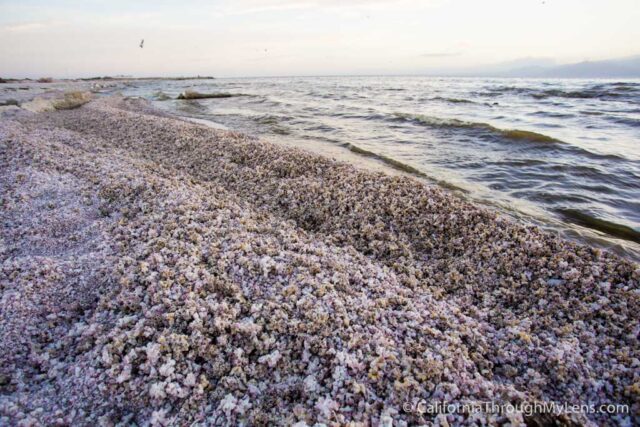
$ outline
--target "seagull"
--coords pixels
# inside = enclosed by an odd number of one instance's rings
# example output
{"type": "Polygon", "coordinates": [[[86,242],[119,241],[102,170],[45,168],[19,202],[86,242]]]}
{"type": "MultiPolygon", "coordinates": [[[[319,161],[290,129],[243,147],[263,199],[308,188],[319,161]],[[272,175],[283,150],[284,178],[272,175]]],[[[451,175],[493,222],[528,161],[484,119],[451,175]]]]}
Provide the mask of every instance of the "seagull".
{"type": "Polygon", "coordinates": [[[144,43],[144,39],[142,39],[139,46],[141,48],[143,48],[144,43]]]}

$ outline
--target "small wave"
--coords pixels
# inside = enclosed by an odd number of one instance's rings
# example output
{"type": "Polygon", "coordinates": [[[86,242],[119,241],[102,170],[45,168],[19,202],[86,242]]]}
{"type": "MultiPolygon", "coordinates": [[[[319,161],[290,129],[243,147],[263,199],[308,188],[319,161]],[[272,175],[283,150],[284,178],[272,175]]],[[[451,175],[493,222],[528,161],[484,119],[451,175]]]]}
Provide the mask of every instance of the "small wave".
{"type": "Polygon", "coordinates": [[[621,81],[617,82],[613,82],[608,84],[615,86],[624,85],[636,87],[640,87],[640,82],[632,82],[621,81]]]}
{"type": "Polygon", "coordinates": [[[362,148],[356,145],[349,143],[343,143],[342,146],[357,154],[364,156],[373,158],[380,161],[393,168],[416,176],[424,178],[436,183],[440,186],[454,191],[458,191],[463,193],[467,193],[469,191],[448,182],[434,179],[418,169],[412,166],[387,156],[376,153],[362,148]]]}
{"type": "Polygon", "coordinates": [[[253,118],[256,123],[267,126],[271,132],[280,135],[290,135],[291,133],[289,128],[281,124],[284,118],[280,118],[276,116],[270,115],[264,115],[253,118]]]}
{"type": "Polygon", "coordinates": [[[501,95],[509,93],[519,95],[527,95],[536,99],[557,98],[585,99],[600,98],[616,98],[626,96],[628,92],[632,92],[638,90],[631,84],[618,84],[613,86],[605,85],[597,85],[589,88],[578,90],[547,89],[542,91],[534,88],[515,87],[509,86],[493,88],[483,94],[488,95],[501,95]]]}
{"type": "Polygon", "coordinates": [[[260,124],[269,125],[278,124],[280,120],[275,116],[271,115],[263,115],[265,116],[260,116],[255,118],[255,121],[260,124]]]}
{"type": "Polygon", "coordinates": [[[222,98],[243,97],[255,97],[256,95],[247,94],[241,93],[231,93],[223,92],[205,93],[195,92],[197,91],[186,90],[178,95],[176,99],[181,100],[191,101],[195,100],[218,99],[222,98]]]}
{"type": "Polygon", "coordinates": [[[556,211],[564,218],[568,221],[582,226],[603,232],[612,236],[638,243],[640,243],[640,232],[630,227],[601,219],[581,211],[573,209],[557,209],[556,211]]]}
{"type": "Polygon", "coordinates": [[[470,100],[458,98],[447,98],[438,96],[431,99],[434,100],[443,101],[451,103],[463,103],[474,104],[475,102],[470,100]]]}
{"type": "Polygon", "coordinates": [[[530,131],[514,129],[515,130],[506,130],[494,128],[503,135],[511,139],[532,141],[536,142],[549,143],[563,143],[563,142],[555,138],[542,134],[530,131]]]}
{"type": "Polygon", "coordinates": [[[592,86],[592,89],[597,90],[611,90],[623,92],[630,92],[639,90],[640,85],[639,83],[631,82],[616,82],[612,83],[599,84],[592,86]]]}
{"type": "Polygon", "coordinates": [[[292,133],[291,132],[287,127],[279,125],[275,126],[273,126],[270,128],[271,132],[272,132],[279,135],[289,135],[292,133]]]}
{"type": "Polygon", "coordinates": [[[312,91],[308,91],[305,95],[313,98],[332,99],[340,99],[337,95],[333,93],[327,92],[322,93],[314,90],[310,90],[312,91]]]}
{"type": "Polygon", "coordinates": [[[445,119],[423,115],[414,115],[402,113],[395,113],[395,116],[404,120],[416,122],[422,125],[438,128],[451,128],[474,129],[486,131],[499,135],[512,140],[526,141],[540,143],[548,143],[563,144],[564,142],[550,136],[526,130],[512,129],[504,129],[498,128],[487,123],[465,121],[457,119],[445,119]]]}
{"type": "Polygon", "coordinates": [[[389,117],[382,114],[373,113],[369,114],[361,114],[345,112],[341,113],[333,113],[329,114],[330,117],[350,119],[354,119],[370,121],[384,121],[389,117]]]}
{"type": "Polygon", "coordinates": [[[158,101],[163,101],[172,99],[173,98],[169,95],[161,91],[158,91],[153,94],[153,98],[158,101]]]}
{"type": "Polygon", "coordinates": [[[488,93],[496,94],[509,93],[511,93],[521,94],[528,93],[534,91],[534,89],[511,86],[500,86],[502,87],[490,88],[488,93]]]}
{"type": "Polygon", "coordinates": [[[176,109],[179,111],[189,115],[193,115],[197,117],[207,112],[207,107],[199,102],[191,101],[184,102],[178,103],[177,102],[176,109]]]}
{"type": "Polygon", "coordinates": [[[640,119],[637,119],[629,117],[613,117],[612,120],[613,121],[617,123],[633,127],[640,127],[640,119]]]}
{"type": "Polygon", "coordinates": [[[566,98],[579,99],[586,99],[608,97],[615,97],[619,95],[617,94],[609,92],[596,91],[594,90],[572,91],[566,91],[555,89],[551,89],[545,91],[532,93],[531,96],[536,99],[544,99],[552,97],[566,98]]]}
{"type": "Polygon", "coordinates": [[[555,118],[570,118],[575,116],[572,114],[560,113],[556,113],[547,111],[543,111],[541,110],[530,114],[530,115],[542,117],[555,118]]]}
{"type": "Polygon", "coordinates": [[[613,87],[613,90],[621,92],[631,92],[636,91],[639,89],[637,87],[630,85],[619,85],[613,87]]]}
{"type": "Polygon", "coordinates": [[[330,133],[335,132],[337,129],[324,123],[318,123],[313,125],[305,127],[303,131],[310,131],[315,132],[330,133]]]}
{"type": "Polygon", "coordinates": [[[494,97],[502,95],[503,93],[499,91],[473,91],[472,90],[471,95],[479,97],[489,97],[494,98],[494,97]]]}
{"type": "Polygon", "coordinates": [[[423,115],[414,115],[402,113],[395,113],[394,116],[399,119],[416,123],[423,126],[439,129],[466,129],[472,131],[477,131],[476,135],[480,137],[495,136],[508,140],[518,142],[539,144],[537,148],[550,147],[556,148],[560,147],[577,155],[584,156],[595,159],[618,161],[627,159],[623,156],[615,154],[606,154],[593,152],[577,146],[569,144],[563,141],[547,135],[531,131],[516,129],[506,129],[498,128],[487,123],[479,122],[473,122],[456,119],[445,119],[423,115]]]}
{"type": "Polygon", "coordinates": [[[256,95],[246,95],[248,99],[248,103],[249,102],[253,104],[257,104],[268,105],[273,107],[276,108],[282,105],[284,105],[280,102],[272,99],[270,99],[264,96],[256,95]]]}

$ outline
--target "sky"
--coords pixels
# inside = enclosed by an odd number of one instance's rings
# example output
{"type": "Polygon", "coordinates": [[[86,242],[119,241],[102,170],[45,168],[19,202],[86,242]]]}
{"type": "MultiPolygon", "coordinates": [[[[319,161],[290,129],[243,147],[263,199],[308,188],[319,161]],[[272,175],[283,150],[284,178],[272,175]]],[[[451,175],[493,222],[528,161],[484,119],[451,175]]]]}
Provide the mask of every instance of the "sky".
{"type": "Polygon", "coordinates": [[[210,0],[154,1],[104,0],[0,0],[0,77],[86,77],[107,75],[164,76],[209,75],[219,77],[306,75],[411,74],[468,70],[490,64],[514,61],[523,62],[564,63],[615,58],[640,54],[640,0],[210,0]],[[141,39],[145,40],[143,49],[139,47],[141,39]]]}

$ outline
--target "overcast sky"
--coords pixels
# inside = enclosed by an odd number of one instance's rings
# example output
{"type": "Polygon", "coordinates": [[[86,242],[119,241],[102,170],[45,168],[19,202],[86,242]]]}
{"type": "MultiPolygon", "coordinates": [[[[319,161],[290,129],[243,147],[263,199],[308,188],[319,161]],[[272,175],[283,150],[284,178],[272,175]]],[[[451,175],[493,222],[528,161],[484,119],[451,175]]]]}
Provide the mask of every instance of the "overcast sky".
{"type": "Polygon", "coordinates": [[[522,58],[547,58],[561,63],[622,57],[640,53],[640,0],[281,0],[193,0],[189,1],[67,0],[0,0],[0,77],[66,77],[122,74],[140,76],[196,75],[237,76],[368,74],[399,74],[477,66],[522,58]],[[138,46],[143,37],[145,41],[144,48],[138,46]]]}

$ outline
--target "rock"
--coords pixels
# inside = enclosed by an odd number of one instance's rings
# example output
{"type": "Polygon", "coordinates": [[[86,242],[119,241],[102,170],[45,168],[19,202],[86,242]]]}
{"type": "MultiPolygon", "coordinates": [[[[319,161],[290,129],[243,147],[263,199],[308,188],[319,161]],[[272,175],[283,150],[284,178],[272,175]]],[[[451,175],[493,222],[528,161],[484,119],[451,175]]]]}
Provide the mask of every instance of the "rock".
{"type": "Polygon", "coordinates": [[[26,110],[36,113],[55,111],[52,100],[49,100],[41,98],[36,98],[31,101],[22,104],[21,107],[26,110]]]}
{"type": "Polygon", "coordinates": [[[63,99],[54,100],[53,106],[57,110],[70,109],[77,108],[89,102],[93,98],[90,92],[78,92],[69,92],[65,93],[63,99]]]}
{"type": "Polygon", "coordinates": [[[90,92],[69,92],[64,94],[63,98],[50,99],[36,98],[26,103],[22,104],[22,108],[29,111],[37,113],[44,112],[49,112],[57,110],[65,110],[77,108],[91,100],[92,98],[90,92]]]}

